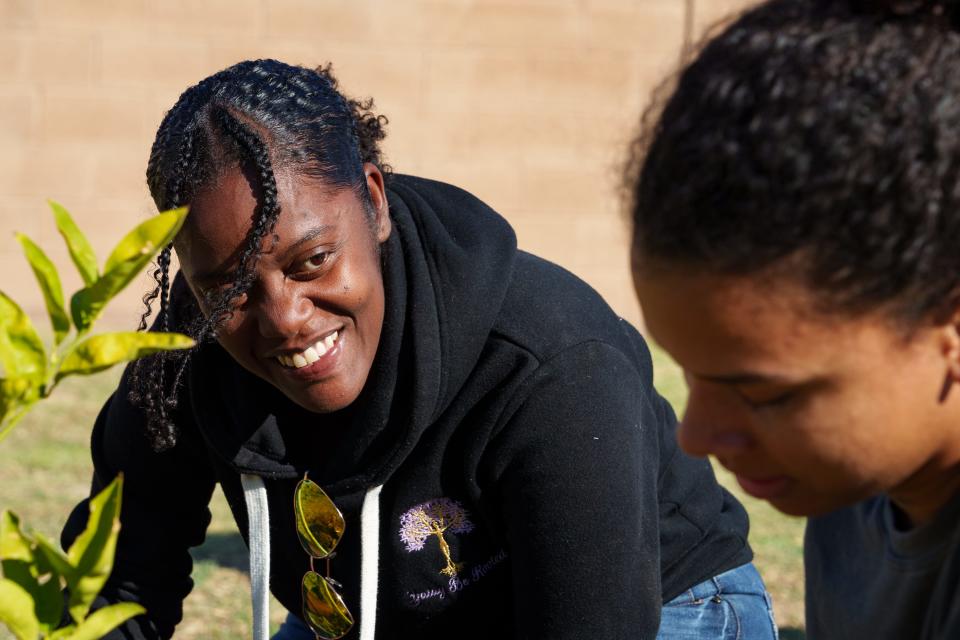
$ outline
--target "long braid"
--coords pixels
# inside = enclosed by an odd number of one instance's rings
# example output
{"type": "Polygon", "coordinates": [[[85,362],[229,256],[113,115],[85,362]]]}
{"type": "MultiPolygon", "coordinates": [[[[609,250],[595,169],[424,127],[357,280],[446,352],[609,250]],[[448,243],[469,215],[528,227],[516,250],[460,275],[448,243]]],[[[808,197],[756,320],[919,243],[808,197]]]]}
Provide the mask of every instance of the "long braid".
{"type": "MultiPolygon", "coordinates": [[[[130,394],[131,399],[145,409],[148,417],[146,428],[155,449],[162,450],[172,447],[176,441],[176,428],[171,416],[177,405],[177,385],[167,388],[167,368],[174,367],[176,372],[173,378],[179,382],[180,374],[190,359],[192,350],[162,351],[135,362],[135,370],[147,383],[146,388],[134,388],[130,394]]],[[[157,282],[156,288],[144,298],[147,308],[140,321],[140,330],[145,330],[150,312],[149,302],[159,297],[160,304],[154,326],[157,331],[170,332],[170,267],[173,247],[171,243],[159,253],[154,277],[157,282]]],[[[176,207],[184,203],[183,187],[194,165],[197,135],[195,129],[181,139],[176,165],[166,188],[165,208],[176,207]]]]}
{"type": "Polygon", "coordinates": [[[254,133],[225,109],[215,109],[213,116],[218,124],[239,144],[256,169],[259,177],[260,201],[254,215],[253,223],[247,237],[247,244],[240,257],[235,281],[223,295],[217,313],[211,313],[209,317],[209,328],[213,330],[232,315],[232,302],[238,297],[248,291],[253,282],[264,238],[273,231],[280,213],[275,176],[266,144],[254,133]]]}

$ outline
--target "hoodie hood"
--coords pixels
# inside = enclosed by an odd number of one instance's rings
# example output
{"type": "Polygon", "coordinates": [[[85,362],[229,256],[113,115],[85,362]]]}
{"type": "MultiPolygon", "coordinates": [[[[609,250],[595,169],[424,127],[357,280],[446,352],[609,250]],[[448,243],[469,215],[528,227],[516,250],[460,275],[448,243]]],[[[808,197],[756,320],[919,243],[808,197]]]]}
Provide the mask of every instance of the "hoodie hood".
{"type": "Polygon", "coordinates": [[[396,174],[386,184],[393,230],[383,247],[383,271],[386,305],[380,345],[364,390],[350,407],[334,414],[307,414],[317,428],[303,425],[304,413],[270,385],[246,371],[215,343],[205,346],[193,359],[190,401],[203,434],[214,451],[238,473],[290,479],[307,471],[332,492],[351,491],[383,484],[414,447],[422,434],[453,400],[473,370],[501,308],[511,277],[517,252],[515,234],[505,220],[473,195],[445,183],[396,174]],[[297,420],[284,418],[297,413],[297,420]]]}

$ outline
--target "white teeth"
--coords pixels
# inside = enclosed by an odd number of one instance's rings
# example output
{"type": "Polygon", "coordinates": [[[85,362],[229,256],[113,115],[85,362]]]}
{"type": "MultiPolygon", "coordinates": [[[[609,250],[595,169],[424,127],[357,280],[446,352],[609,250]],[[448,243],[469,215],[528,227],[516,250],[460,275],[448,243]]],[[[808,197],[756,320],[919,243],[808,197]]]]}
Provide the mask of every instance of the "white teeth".
{"type": "Polygon", "coordinates": [[[335,331],[322,340],[300,353],[289,355],[281,355],[277,356],[277,360],[284,366],[292,368],[301,368],[312,364],[321,358],[334,346],[339,334],[335,331]]]}

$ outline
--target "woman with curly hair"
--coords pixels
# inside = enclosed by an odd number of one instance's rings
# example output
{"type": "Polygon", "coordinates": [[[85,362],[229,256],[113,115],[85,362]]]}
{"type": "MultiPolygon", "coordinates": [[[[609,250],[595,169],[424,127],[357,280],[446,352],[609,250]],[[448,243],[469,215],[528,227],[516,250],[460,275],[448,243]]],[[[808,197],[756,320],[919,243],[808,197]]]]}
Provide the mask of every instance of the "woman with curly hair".
{"type": "Polygon", "coordinates": [[[747,11],[702,47],[638,142],[633,174],[634,277],[649,331],[685,369],[690,401],[677,432],[680,445],[689,454],[715,457],[736,476],[743,489],[788,514],[810,516],[805,538],[807,632],[808,638],[960,638],[960,406],[960,206],[960,8],[955,1],[772,0],[747,11]]]}
{"type": "MultiPolygon", "coordinates": [[[[266,605],[270,590],[290,612],[278,638],[655,638],[663,601],[689,594],[687,617],[659,629],[661,638],[774,638],[764,586],[752,566],[744,509],[715,482],[710,465],[677,451],[672,410],[653,389],[650,357],[642,338],[586,285],[556,266],[518,250],[509,224],[476,198],[454,186],[388,172],[379,152],[385,120],[339,92],[329,69],[311,70],[262,59],[238,64],[189,87],[161,123],[146,171],[150,189],[159,209],[190,205],[184,228],[158,259],[155,328],[194,335],[197,349],[154,356],[129,367],[93,429],[94,492],[123,471],[125,482],[116,564],[101,600],[140,602],[148,610],[111,637],[170,638],[192,584],[189,548],[201,543],[210,518],[207,501],[218,482],[250,549],[255,639],[268,636],[266,605]],[[179,274],[171,275],[172,250],[179,260],[179,274]]],[[[63,534],[66,544],[81,531],[87,502],[76,508],[63,534]]]]}

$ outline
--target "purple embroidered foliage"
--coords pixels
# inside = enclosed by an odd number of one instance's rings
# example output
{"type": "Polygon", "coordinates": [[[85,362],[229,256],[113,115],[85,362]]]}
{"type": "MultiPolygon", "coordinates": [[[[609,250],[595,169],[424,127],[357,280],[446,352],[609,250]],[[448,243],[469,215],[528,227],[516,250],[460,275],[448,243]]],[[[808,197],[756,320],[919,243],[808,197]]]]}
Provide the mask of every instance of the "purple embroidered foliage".
{"type": "Polygon", "coordinates": [[[455,534],[469,533],[474,527],[465,508],[458,501],[447,498],[439,498],[415,506],[405,512],[400,519],[400,538],[408,552],[420,551],[430,535],[436,535],[447,564],[440,572],[451,577],[458,573],[463,563],[454,563],[450,554],[450,548],[443,535],[448,531],[455,534]]]}

